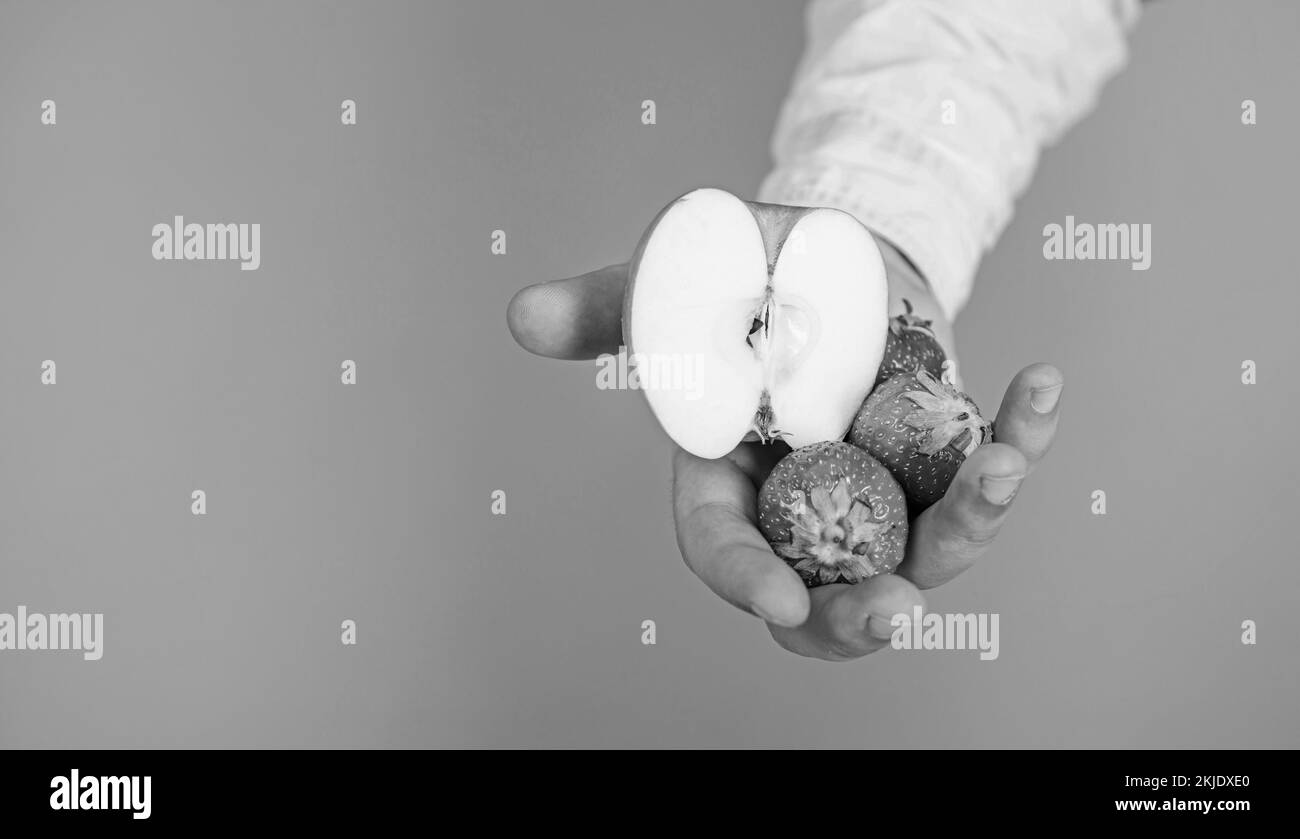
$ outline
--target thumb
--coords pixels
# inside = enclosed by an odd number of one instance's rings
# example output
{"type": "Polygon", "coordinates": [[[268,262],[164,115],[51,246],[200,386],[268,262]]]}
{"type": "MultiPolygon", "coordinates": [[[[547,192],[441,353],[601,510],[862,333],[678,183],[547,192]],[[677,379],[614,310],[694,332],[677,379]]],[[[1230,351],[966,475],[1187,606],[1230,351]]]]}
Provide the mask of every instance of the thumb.
{"type": "Polygon", "coordinates": [[[510,301],[507,314],[509,328],[516,341],[525,349],[538,355],[567,360],[590,359],[605,353],[617,353],[622,340],[622,313],[628,266],[620,263],[576,277],[528,286],[517,293],[510,301]]]}

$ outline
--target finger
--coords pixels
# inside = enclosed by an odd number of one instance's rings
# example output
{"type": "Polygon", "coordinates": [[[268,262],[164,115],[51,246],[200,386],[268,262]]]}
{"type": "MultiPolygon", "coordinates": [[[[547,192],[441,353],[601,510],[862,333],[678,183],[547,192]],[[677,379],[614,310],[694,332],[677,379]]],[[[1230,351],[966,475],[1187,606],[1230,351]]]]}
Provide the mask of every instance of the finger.
{"type": "Polygon", "coordinates": [[[913,522],[906,557],[897,571],[923,589],[933,588],[957,576],[976,562],[993,541],[1027,472],[1028,466],[1025,456],[1016,448],[1004,443],[991,443],[979,447],[965,460],[944,497],[927,509],[913,522]]]}
{"type": "Polygon", "coordinates": [[[522,347],[538,355],[562,359],[591,359],[605,353],[616,354],[622,342],[622,308],[627,275],[627,264],[609,266],[577,277],[528,286],[515,294],[508,306],[508,325],[515,339],[522,347]]]}
{"type": "Polygon", "coordinates": [[[1060,409],[1060,398],[1063,391],[1063,374],[1050,364],[1038,363],[1025,368],[1012,381],[1007,390],[995,422],[994,435],[996,440],[1012,445],[1024,455],[1031,471],[1050,448],[1055,435],[1060,409]]]}
{"type": "Polygon", "coordinates": [[[811,610],[809,618],[802,626],[793,627],[769,626],[772,636],[781,646],[800,655],[832,661],[840,661],[861,657],[889,645],[893,630],[894,615],[904,614],[910,617],[917,606],[924,610],[924,599],[914,584],[896,574],[883,574],[854,585],[835,585],[819,587],[811,591],[811,610]]]}
{"type": "Polygon", "coordinates": [[[776,625],[795,626],[807,619],[809,604],[807,590],[794,570],[773,553],[755,524],[756,490],[750,478],[729,459],[705,460],[678,449],[674,457],[674,515],[679,547],[688,566],[721,598],[776,625]]]}
{"type": "Polygon", "coordinates": [[[791,452],[790,446],[784,440],[777,440],[770,443],[755,443],[741,444],[726,456],[733,463],[748,477],[755,488],[759,488],[781,459],[791,452]]]}

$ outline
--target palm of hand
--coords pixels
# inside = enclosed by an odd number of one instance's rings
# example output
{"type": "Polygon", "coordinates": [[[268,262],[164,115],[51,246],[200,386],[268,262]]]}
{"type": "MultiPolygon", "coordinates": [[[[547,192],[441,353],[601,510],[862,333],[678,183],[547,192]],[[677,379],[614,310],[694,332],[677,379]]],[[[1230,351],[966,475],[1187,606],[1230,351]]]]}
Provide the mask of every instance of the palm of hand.
{"type": "MultiPolygon", "coordinates": [[[[788,448],[777,445],[742,444],[726,457],[707,461],[676,448],[673,462],[673,511],[679,549],[688,566],[721,598],[765,620],[774,639],[782,646],[801,655],[830,660],[854,659],[888,646],[895,616],[925,605],[920,591],[943,584],[971,566],[986,552],[1003,523],[1021,482],[1050,447],[1058,421],[1062,374],[1051,365],[1035,364],[1020,371],[1009,384],[995,422],[997,442],[981,446],[964,462],[947,494],[913,521],[906,556],[896,573],[877,576],[855,585],[827,585],[809,591],[788,564],[773,552],[756,526],[756,490],[788,448]]],[[[621,316],[627,265],[614,265],[582,276],[526,287],[511,300],[507,319],[515,339],[528,351],[553,358],[582,359],[617,352],[622,339],[621,316]]],[[[951,356],[952,333],[924,283],[894,249],[882,242],[891,290],[891,314],[902,311],[905,296],[921,316],[934,320],[936,334],[951,356]]]]}

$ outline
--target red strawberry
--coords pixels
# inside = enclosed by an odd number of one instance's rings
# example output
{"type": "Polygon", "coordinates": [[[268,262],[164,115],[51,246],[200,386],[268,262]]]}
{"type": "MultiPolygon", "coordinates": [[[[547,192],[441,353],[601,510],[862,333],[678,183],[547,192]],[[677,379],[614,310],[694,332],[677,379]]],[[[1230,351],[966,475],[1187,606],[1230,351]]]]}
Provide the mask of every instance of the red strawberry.
{"type": "Polygon", "coordinates": [[[907,312],[890,320],[887,334],[885,352],[875,383],[876,387],[897,373],[914,371],[920,367],[936,377],[941,377],[946,356],[931,327],[932,321],[915,316],[910,301],[903,299],[907,312]]]}
{"type": "Polygon", "coordinates": [[[885,465],[904,488],[912,515],[917,514],[943,496],[961,464],[979,445],[992,440],[992,425],[981,416],[975,403],[966,395],[922,369],[909,373],[898,373],[874,389],[864,402],[853,424],[849,438],[852,444],[866,451],[885,465]]]}
{"type": "Polygon", "coordinates": [[[884,467],[866,453],[843,442],[823,442],[797,449],[781,460],[762,485],[758,499],[759,526],[776,553],[792,565],[809,587],[837,582],[856,583],[877,574],[891,572],[902,560],[907,542],[908,524],[906,505],[901,488],[884,467]]]}

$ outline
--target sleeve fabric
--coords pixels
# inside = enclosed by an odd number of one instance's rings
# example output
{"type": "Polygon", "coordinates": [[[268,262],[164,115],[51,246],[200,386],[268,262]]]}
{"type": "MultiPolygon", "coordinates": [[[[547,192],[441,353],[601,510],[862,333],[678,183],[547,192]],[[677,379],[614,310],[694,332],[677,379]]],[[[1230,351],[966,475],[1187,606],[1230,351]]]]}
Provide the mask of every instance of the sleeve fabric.
{"type": "Polygon", "coordinates": [[[1029,183],[1041,148],[1054,142],[1093,107],[1103,83],[1123,66],[1127,53],[1125,36],[1138,16],[1138,0],[813,0],[807,11],[807,45],[781,113],[772,144],[775,167],[760,188],[759,200],[793,205],[834,207],[848,212],[903,251],[922,272],[948,318],[954,317],[968,299],[979,260],[1009,223],[1015,199],[1029,183]]]}

